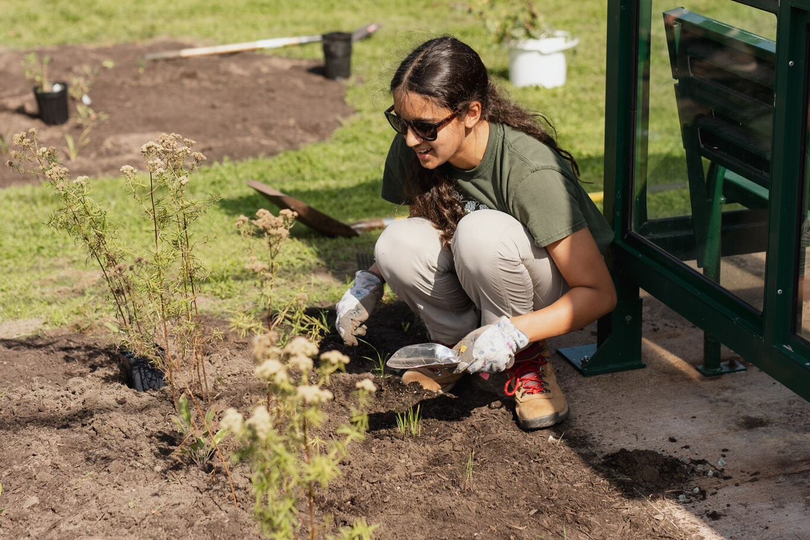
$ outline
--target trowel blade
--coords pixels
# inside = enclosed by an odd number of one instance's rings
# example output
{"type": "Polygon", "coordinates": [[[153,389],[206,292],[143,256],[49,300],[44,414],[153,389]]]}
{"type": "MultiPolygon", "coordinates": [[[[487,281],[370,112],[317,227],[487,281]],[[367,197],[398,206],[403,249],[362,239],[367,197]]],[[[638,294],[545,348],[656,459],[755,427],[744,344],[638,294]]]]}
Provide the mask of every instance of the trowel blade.
{"type": "Polygon", "coordinates": [[[460,363],[460,357],[457,352],[443,345],[436,343],[425,343],[423,344],[409,345],[397,351],[386,363],[388,367],[396,369],[410,369],[422,367],[439,365],[444,366],[451,366],[460,363]]]}

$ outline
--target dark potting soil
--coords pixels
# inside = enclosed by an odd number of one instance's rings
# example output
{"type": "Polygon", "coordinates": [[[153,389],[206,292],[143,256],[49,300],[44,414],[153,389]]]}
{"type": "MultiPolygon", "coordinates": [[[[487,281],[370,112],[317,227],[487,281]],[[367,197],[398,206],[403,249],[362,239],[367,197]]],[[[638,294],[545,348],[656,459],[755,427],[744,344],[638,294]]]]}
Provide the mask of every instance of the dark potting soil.
{"type": "MultiPolygon", "coordinates": [[[[23,58],[29,51],[0,51],[0,135],[9,146],[14,133],[36,128],[43,143],[59,149],[72,175],[119,175],[119,168],[126,164],[141,168],[140,146],[164,132],[174,132],[197,141],[195,149],[205,154],[209,162],[272,155],[327,138],[352,111],[344,102],[344,84],[323,77],[321,62],[286,59],[262,53],[244,53],[206,57],[144,62],[144,53],[171,50],[192,46],[188,43],[163,41],[144,44],[124,44],[107,47],[68,46],[36,51],[53,57],[50,70],[53,77],[70,81],[70,76],[81,74],[84,65],[96,70],[89,93],[94,111],[108,114],[110,119],[97,125],[89,134],[90,141],[73,162],[68,160],[65,134],[77,141],[83,129],[77,123],[74,102],[70,104],[70,120],[64,125],[46,126],[38,116],[37,105],[30,85],[23,76],[23,58]]],[[[37,181],[32,177],[20,175],[3,165],[0,169],[0,187],[37,181]]]]}
{"type": "MultiPolygon", "coordinates": [[[[234,508],[221,466],[215,461],[203,470],[176,456],[182,437],[173,423],[169,389],[140,393],[125,385],[119,358],[103,336],[58,332],[39,337],[0,340],[0,415],[0,481],[4,489],[0,503],[0,538],[160,538],[231,539],[260,538],[251,516],[250,472],[241,465],[232,468],[240,508],[234,508]]],[[[624,490],[588,443],[565,434],[575,426],[528,433],[516,427],[511,404],[496,385],[473,376],[463,379],[451,394],[437,395],[401,385],[396,377],[375,380],[379,388],[370,416],[370,432],[341,465],[342,476],[316,498],[317,517],[337,527],[363,517],[378,526],[377,539],[653,539],[699,538],[693,533],[659,517],[647,498],[624,490]],[[396,415],[418,405],[423,415],[421,437],[404,437],[396,427],[396,415]]],[[[377,312],[365,344],[358,348],[338,347],[352,357],[348,373],[333,378],[334,401],[327,406],[329,418],[322,437],[348,418],[355,382],[372,375],[374,354],[387,354],[403,344],[424,339],[423,331],[403,303],[394,303],[377,312]]],[[[250,340],[228,333],[208,355],[207,369],[218,411],[234,406],[246,415],[263,398],[263,388],[253,376],[250,340]]],[[[332,349],[340,339],[333,333],[325,338],[322,350],[332,349]]],[[[227,322],[212,322],[226,330],[227,322]]]]}

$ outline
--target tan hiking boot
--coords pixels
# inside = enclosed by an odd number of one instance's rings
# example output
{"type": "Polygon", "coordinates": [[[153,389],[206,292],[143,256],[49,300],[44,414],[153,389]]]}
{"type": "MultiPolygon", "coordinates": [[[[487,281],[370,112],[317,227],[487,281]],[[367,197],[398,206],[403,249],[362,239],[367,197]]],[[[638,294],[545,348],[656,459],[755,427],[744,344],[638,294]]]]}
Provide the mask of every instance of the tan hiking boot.
{"type": "Polygon", "coordinates": [[[532,358],[524,360],[519,359],[509,371],[509,379],[505,386],[506,396],[515,396],[518,423],[521,428],[528,430],[532,430],[550,427],[565,420],[568,416],[569,408],[564,396],[558,384],[551,364],[546,357],[542,348],[538,346],[532,358]]]}
{"type": "Polygon", "coordinates": [[[423,367],[407,370],[402,376],[402,383],[406,385],[414,383],[420,384],[425,390],[435,392],[447,392],[463,377],[464,373],[453,373],[453,367],[449,368],[441,367],[423,367]]]}

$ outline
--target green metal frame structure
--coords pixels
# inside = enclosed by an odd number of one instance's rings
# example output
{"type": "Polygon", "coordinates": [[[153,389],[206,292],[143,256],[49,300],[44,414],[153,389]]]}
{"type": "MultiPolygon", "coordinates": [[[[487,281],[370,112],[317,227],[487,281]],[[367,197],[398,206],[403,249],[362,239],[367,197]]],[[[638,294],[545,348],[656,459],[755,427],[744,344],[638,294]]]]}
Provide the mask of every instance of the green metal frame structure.
{"type": "MultiPolygon", "coordinates": [[[[651,21],[651,0],[608,0],[608,18],[604,212],[616,236],[607,257],[620,299],[614,312],[598,321],[597,345],[577,347],[560,351],[586,376],[644,367],[641,355],[642,302],[638,293],[643,289],[705,332],[708,338],[723,344],[776,379],[804,399],[810,401],[810,343],[796,333],[796,324],[800,226],[805,217],[805,184],[810,184],[810,171],[806,171],[808,151],[808,70],[810,66],[810,0],[735,0],[742,3],[777,15],[775,87],[768,208],[742,218],[734,212],[722,215],[722,234],[767,246],[763,310],[759,311],[716,283],[686,266],[679,255],[695,251],[694,235],[668,235],[665,249],[649,240],[669,229],[665,220],[647,221],[644,235],[638,233],[639,219],[646,220],[644,208],[634,208],[634,177],[646,178],[644,161],[636,156],[636,132],[646,121],[644,73],[639,73],[650,55],[638,33],[651,21]]],[[[708,365],[710,369],[722,371],[722,366],[708,365]]]]}

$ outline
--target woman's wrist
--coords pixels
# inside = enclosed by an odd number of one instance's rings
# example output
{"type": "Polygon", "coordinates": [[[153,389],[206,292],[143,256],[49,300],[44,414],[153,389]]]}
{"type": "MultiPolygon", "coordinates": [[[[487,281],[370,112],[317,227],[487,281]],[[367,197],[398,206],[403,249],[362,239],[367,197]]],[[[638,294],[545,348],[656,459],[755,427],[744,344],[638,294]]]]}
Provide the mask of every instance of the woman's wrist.
{"type": "Polygon", "coordinates": [[[378,267],[376,262],[368,269],[363,271],[370,273],[374,275],[383,283],[385,283],[385,280],[382,275],[378,267]]]}

